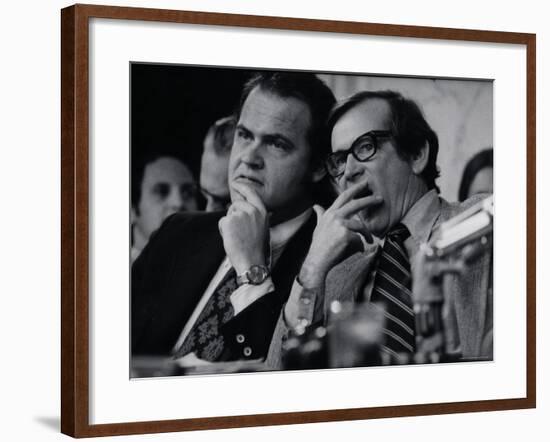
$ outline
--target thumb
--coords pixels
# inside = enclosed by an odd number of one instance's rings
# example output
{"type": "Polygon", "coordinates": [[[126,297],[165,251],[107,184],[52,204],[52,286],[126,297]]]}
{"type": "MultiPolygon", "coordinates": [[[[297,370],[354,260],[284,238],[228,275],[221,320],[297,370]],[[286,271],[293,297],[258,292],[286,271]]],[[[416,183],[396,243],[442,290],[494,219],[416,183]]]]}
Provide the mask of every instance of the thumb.
{"type": "Polygon", "coordinates": [[[319,224],[320,218],[324,215],[325,211],[320,205],[314,205],[313,208],[314,212],[315,211],[317,218],[317,224],[319,224]]]}

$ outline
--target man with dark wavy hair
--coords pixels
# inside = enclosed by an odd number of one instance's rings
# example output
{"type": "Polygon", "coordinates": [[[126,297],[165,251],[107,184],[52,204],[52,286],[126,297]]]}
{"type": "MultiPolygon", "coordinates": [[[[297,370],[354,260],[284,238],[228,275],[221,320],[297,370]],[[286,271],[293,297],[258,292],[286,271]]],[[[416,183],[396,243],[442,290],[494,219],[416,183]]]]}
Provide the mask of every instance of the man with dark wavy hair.
{"type": "MultiPolygon", "coordinates": [[[[327,211],[314,205],[319,221],[313,235],[312,243],[298,277],[300,287],[291,293],[276,330],[268,361],[271,366],[279,366],[281,343],[285,340],[289,330],[325,320],[332,300],[375,303],[385,306],[382,350],[397,361],[402,354],[414,354],[416,345],[415,317],[412,293],[416,283],[422,279],[422,268],[415,268],[415,261],[421,244],[426,243],[440,224],[469,207],[477,200],[470,200],[461,204],[449,203],[440,197],[435,181],[439,174],[437,169],[438,139],[415,102],[394,91],[360,92],[333,108],[328,121],[332,150],[326,162],[327,170],[340,195],[327,211]],[[379,244],[373,244],[373,235],[381,240],[379,244]]],[[[492,331],[491,256],[487,253],[471,266],[465,276],[450,275],[445,282],[453,302],[458,349],[464,357],[488,356],[490,352],[484,340],[492,331]]]]}
{"type": "Polygon", "coordinates": [[[334,100],[331,90],[314,74],[285,72],[261,72],[251,78],[243,90],[228,167],[228,179],[231,203],[227,211],[195,214],[177,214],[167,220],[134,264],[132,284],[132,355],[151,354],[172,355],[185,365],[196,365],[211,362],[263,359],[266,355],[276,322],[309,245],[316,219],[311,208],[315,201],[315,190],[325,179],[324,159],[330,150],[325,123],[334,100]]]}

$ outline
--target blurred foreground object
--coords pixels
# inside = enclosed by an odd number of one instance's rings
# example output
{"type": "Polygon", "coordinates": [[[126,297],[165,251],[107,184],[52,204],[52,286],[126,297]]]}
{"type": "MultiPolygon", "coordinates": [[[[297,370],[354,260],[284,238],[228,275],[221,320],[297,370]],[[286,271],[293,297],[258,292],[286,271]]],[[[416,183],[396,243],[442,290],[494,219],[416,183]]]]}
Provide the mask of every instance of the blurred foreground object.
{"type": "Polygon", "coordinates": [[[131,371],[130,378],[164,377],[167,376],[175,376],[183,374],[183,370],[178,365],[173,358],[169,357],[147,356],[140,356],[131,358],[131,371]]]}
{"type": "Polygon", "coordinates": [[[190,365],[183,363],[179,360],[172,357],[141,356],[132,358],[131,378],[165,377],[170,376],[196,375],[213,374],[227,374],[266,371],[266,367],[261,360],[239,361],[209,363],[205,363],[194,365],[190,365]]]}
{"type": "Polygon", "coordinates": [[[382,309],[372,303],[358,303],[333,301],[330,306],[329,325],[329,364],[330,368],[371,366],[383,365],[381,346],[383,339],[383,331],[385,319],[382,309]]]}
{"type": "Polygon", "coordinates": [[[429,243],[422,246],[417,261],[417,266],[423,274],[415,279],[413,294],[417,341],[417,351],[415,355],[415,362],[422,363],[452,362],[462,359],[454,302],[444,290],[443,281],[445,274],[463,274],[468,271],[468,265],[483,253],[492,247],[493,223],[493,196],[490,196],[440,226],[429,243]]]}
{"type": "Polygon", "coordinates": [[[285,370],[316,369],[328,368],[328,353],[327,330],[324,326],[312,326],[307,328],[303,327],[297,328],[283,345],[283,366],[285,370]]]}
{"type": "Polygon", "coordinates": [[[467,246],[481,246],[480,250],[484,250],[491,246],[493,229],[493,196],[490,196],[471,207],[455,217],[441,224],[433,239],[429,242],[425,251],[429,258],[437,257],[441,259],[460,252],[467,246]]]}

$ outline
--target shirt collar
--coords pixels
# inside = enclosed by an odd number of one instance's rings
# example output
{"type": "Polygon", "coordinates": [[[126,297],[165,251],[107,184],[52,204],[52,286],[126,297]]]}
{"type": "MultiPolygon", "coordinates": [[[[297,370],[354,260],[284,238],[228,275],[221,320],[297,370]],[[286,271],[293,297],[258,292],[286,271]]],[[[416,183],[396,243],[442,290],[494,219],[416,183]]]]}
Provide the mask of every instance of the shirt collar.
{"type": "Polygon", "coordinates": [[[274,251],[284,246],[306,221],[309,217],[313,209],[309,208],[294,218],[278,224],[270,229],[270,244],[272,251],[274,251]]]}
{"type": "Polygon", "coordinates": [[[401,222],[406,226],[410,233],[412,239],[417,247],[429,240],[435,224],[440,214],[441,206],[440,200],[435,189],[432,189],[421,197],[409,210],[401,222]]]}

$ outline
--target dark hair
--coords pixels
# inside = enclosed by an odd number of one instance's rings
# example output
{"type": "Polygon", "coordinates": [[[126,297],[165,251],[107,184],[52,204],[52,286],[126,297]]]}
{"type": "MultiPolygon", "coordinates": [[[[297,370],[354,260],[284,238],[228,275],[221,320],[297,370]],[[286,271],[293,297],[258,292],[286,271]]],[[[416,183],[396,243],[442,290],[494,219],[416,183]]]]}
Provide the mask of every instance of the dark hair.
{"type": "Polygon", "coordinates": [[[326,127],[326,122],[331,109],[335,102],[334,96],[330,88],[319,78],[314,73],[296,72],[282,72],[262,71],[252,75],[244,86],[241,96],[238,114],[240,116],[242,108],[251,91],[257,87],[264,91],[283,97],[294,97],[304,102],[309,108],[312,120],[307,136],[307,140],[312,150],[312,159],[315,164],[323,164],[330,151],[330,144],[329,133],[326,127]]]}
{"type": "Polygon", "coordinates": [[[384,91],[366,91],[360,92],[337,104],[329,116],[328,126],[330,133],[338,120],[347,112],[364,101],[371,99],[383,99],[389,104],[391,111],[391,129],[392,135],[396,142],[397,153],[403,158],[410,159],[415,157],[427,143],[429,148],[428,161],[421,175],[428,188],[439,190],[435,182],[439,175],[439,171],[436,164],[439,147],[437,134],[433,131],[416,102],[410,99],[405,98],[398,92],[388,90],[384,91]]]}
{"type": "MultiPolygon", "coordinates": [[[[330,88],[318,77],[314,73],[298,72],[286,72],[260,71],[252,75],[243,88],[237,113],[237,117],[239,117],[245,102],[251,92],[257,87],[264,91],[284,98],[291,97],[301,100],[308,106],[311,114],[311,125],[306,136],[311,149],[312,168],[322,167],[331,150],[330,145],[330,133],[326,127],[326,123],[331,109],[335,103],[335,98],[330,88]]],[[[334,201],[335,193],[328,176],[326,176],[312,188],[313,201],[326,208],[334,201]]]]}
{"type": "Polygon", "coordinates": [[[493,168],[493,148],[487,148],[474,155],[468,162],[464,170],[459,189],[459,201],[463,201],[468,198],[470,187],[477,173],[483,169],[488,167],[493,168]]]}
{"type": "Polygon", "coordinates": [[[212,135],[213,139],[213,144],[212,142],[213,151],[218,155],[227,155],[231,150],[236,123],[236,118],[232,115],[220,119],[210,126],[205,137],[205,139],[212,135]]]}
{"type": "Polygon", "coordinates": [[[185,161],[181,158],[173,154],[160,152],[151,152],[140,155],[133,155],[131,160],[132,164],[131,171],[131,202],[132,206],[139,216],[139,204],[141,197],[142,183],[147,165],[154,162],[160,158],[165,158],[165,157],[174,159],[186,165],[185,161]]]}

